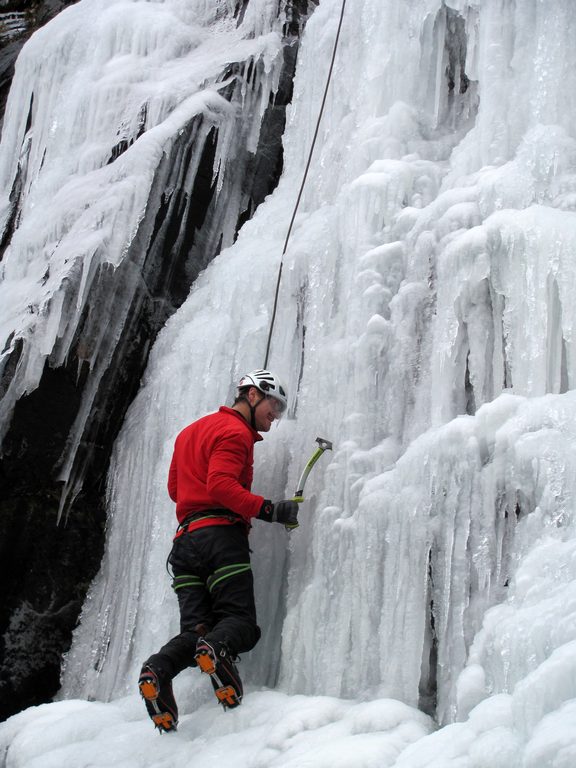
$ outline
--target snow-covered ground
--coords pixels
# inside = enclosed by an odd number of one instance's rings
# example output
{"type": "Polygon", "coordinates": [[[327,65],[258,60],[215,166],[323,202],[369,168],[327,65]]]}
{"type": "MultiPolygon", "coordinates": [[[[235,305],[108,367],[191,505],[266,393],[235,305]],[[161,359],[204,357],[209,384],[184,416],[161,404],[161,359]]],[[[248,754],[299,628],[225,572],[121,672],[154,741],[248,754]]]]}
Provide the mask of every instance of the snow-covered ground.
{"type": "Polygon", "coordinates": [[[7,768],[160,768],[219,767],[224,764],[254,768],[384,768],[392,766],[400,753],[431,730],[432,724],[426,716],[399,702],[384,699],[361,703],[326,697],[289,696],[275,691],[249,692],[240,708],[227,712],[220,711],[216,701],[203,705],[195,712],[182,718],[178,732],[159,736],[142,717],[142,704],[133,696],[109,704],[72,700],[29,710],[13,718],[3,730],[0,750],[10,743],[5,764],[7,768]]]}

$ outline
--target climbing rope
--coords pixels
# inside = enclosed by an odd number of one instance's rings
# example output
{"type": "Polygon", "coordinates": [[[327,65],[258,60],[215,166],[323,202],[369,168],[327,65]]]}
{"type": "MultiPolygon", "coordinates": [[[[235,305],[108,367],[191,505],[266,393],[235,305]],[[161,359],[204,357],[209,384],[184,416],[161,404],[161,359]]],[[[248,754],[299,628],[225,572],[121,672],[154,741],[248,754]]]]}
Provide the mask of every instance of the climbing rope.
{"type": "Polygon", "coordinates": [[[277,278],[273,308],[267,343],[266,352],[263,368],[267,368],[273,331],[276,317],[279,293],[283,267],[284,257],[286,253],[292,230],[299,206],[308,174],[326,102],[328,91],[332,77],[335,59],[338,47],[343,20],[346,3],[346,0],[342,0],[341,12],[332,54],[327,80],[313,138],[310,149],[303,177],[295,205],[289,225],[281,257],[277,278]]]}

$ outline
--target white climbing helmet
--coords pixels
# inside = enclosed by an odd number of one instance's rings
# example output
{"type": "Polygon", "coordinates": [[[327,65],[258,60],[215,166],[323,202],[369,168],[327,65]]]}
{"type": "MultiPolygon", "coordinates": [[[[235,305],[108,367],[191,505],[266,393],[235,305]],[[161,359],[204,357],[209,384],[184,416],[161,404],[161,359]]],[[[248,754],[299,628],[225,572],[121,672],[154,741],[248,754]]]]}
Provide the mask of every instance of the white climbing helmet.
{"type": "Polygon", "coordinates": [[[242,376],[237,388],[241,389],[245,387],[254,386],[264,394],[271,397],[280,402],[282,411],[286,410],[287,406],[287,394],[285,388],[277,376],[268,370],[258,369],[242,376]]]}

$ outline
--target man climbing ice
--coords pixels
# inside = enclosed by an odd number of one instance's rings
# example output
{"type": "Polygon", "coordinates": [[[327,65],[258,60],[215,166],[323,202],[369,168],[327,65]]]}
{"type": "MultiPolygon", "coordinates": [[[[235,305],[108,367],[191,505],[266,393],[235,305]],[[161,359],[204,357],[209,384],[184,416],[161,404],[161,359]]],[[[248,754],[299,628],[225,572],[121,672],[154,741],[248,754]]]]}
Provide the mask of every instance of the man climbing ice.
{"type": "Polygon", "coordinates": [[[236,666],[237,654],[251,650],[260,639],[260,629],[257,625],[248,536],[253,518],[281,523],[290,529],[297,527],[298,504],[290,499],[274,503],[251,492],[254,443],[262,439],[260,432],[267,432],[288,406],[286,392],[277,376],[266,370],[256,370],[242,377],[233,407],[222,406],[217,412],[203,417],[189,425],[177,436],[168,478],[168,491],[174,502],[179,524],[169,558],[173,571],[173,587],[177,594],[180,613],[180,632],[143,664],[138,685],[149,715],[160,732],[177,730],[178,712],[172,688],[172,679],[185,668],[197,666],[210,677],[216,696],[225,709],[239,706],[244,690],[236,666]]]}

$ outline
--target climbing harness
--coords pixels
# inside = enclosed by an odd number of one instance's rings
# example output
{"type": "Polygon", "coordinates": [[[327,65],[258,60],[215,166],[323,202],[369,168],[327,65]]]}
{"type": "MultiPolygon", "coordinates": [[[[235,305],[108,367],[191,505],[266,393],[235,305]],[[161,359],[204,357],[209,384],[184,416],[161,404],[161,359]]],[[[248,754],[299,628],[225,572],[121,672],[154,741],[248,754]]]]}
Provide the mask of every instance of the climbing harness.
{"type": "Polygon", "coordinates": [[[172,583],[172,588],[176,591],[183,588],[198,587],[203,589],[207,588],[210,593],[220,582],[252,570],[250,562],[243,562],[228,565],[217,569],[204,580],[199,576],[195,574],[184,574],[174,577],[172,583]]]}
{"type": "MultiPolygon", "coordinates": [[[[235,524],[244,523],[243,519],[238,515],[230,510],[225,508],[213,508],[188,514],[178,526],[175,534],[173,538],[173,544],[182,535],[197,527],[196,523],[206,520],[212,520],[214,525],[225,524],[235,524]]],[[[168,554],[165,566],[166,570],[170,577],[174,578],[170,565],[170,559],[173,549],[168,554]]],[[[181,586],[199,586],[195,582],[194,584],[178,585],[181,586]]],[[[173,581],[173,589],[178,588],[173,581]]]]}
{"type": "Polygon", "coordinates": [[[327,97],[329,87],[332,77],[335,59],[338,47],[346,4],[346,0],[342,0],[341,12],[326,84],[313,138],[308,156],[304,174],[295,205],[289,225],[281,257],[277,278],[272,314],[263,368],[266,369],[268,364],[272,335],[276,317],[278,300],[283,266],[283,262],[287,249],[293,226],[300,203],[310,166],[327,97]]]}
{"type": "Polygon", "coordinates": [[[242,518],[238,515],[230,510],[225,508],[215,508],[202,511],[194,512],[188,515],[179,525],[173,540],[175,540],[188,531],[198,526],[196,524],[205,520],[214,520],[222,524],[235,524],[243,522],[242,518]]]}

